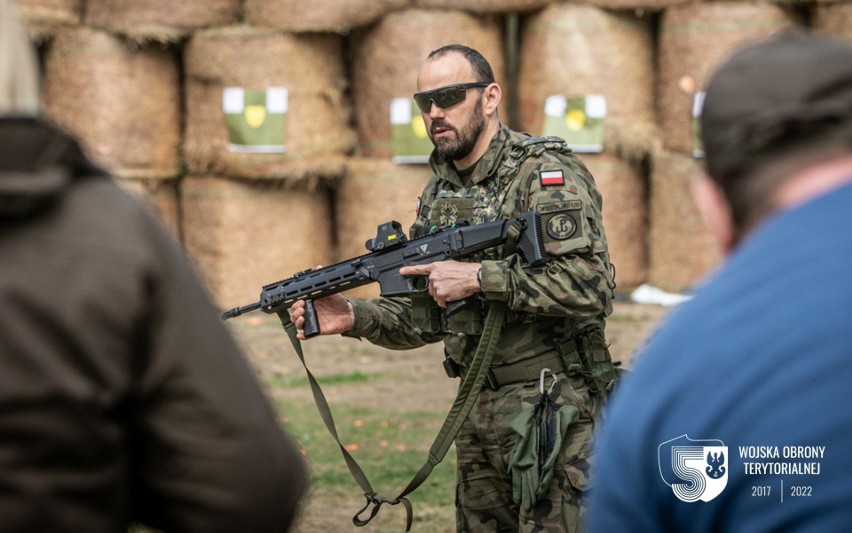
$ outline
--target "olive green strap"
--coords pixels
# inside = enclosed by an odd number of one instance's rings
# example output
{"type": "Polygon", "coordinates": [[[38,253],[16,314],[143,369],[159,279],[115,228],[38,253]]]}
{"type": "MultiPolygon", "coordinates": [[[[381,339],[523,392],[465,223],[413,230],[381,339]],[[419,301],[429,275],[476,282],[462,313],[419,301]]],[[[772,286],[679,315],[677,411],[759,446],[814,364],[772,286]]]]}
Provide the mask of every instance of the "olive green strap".
{"type": "Polygon", "coordinates": [[[353,518],[353,523],[359,527],[368,524],[377,514],[383,504],[387,503],[391,505],[403,504],[406,510],[406,531],[410,531],[413,521],[413,507],[405,496],[412,492],[426,480],[435,466],[442,461],[464,421],[470,412],[481,390],[500,336],[505,314],[505,302],[495,302],[489,309],[480,341],[468,371],[461,382],[457,396],[437,436],[430,449],[427,461],[414,476],[409,484],[397,497],[392,499],[379,495],[372,487],[366,475],[353,457],[340,441],[329,405],[317,381],[307,366],[301,344],[296,335],[296,328],[285,311],[278,314],[283,326],[306,372],[317,408],[328,431],[336,441],[353,478],[364,492],[367,503],[353,518]],[[368,518],[360,517],[373,505],[368,518]]]}
{"type": "MultiPolygon", "coordinates": [[[[444,422],[429,451],[428,460],[415,475],[409,484],[397,498],[401,498],[416,489],[430,474],[435,465],[442,461],[477,399],[482,388],[491,365],[505,320],[506,310],[506,303],[502,301],[494,301],[489,307],[477,348],[460,384],[456,397],[444,422]]],[[[508,238],[504,247],[504,256],[514,253],[523,229],[516,220],[508,227],[508,238]]]]}
{"type": "Polygon", "coordinates": [[[471,362],[459,386],[458,393],[438,434],[430,449],[427,461],[405,489],[400,493],[400,497],[407,495],[420,485],[427,478],[434,466],[441,462],[455,438],[462,424],[469,414],[483,387],[485,378],[490,367],[504,321],[506,307],[504,302],[495,302],[489,309],[477,349],[471,362]]]}
{"type": "Polygon", "coordinates": [[[307,366],[301,344],[297,336],[297,331],[287,312],[281,312],[277,314],[304,368],[309,381],[316,406],[328,431],[335,440],[341,452],[353,478],[364,492],[367,503],[353,518],[353,523],[357,526],[365,525],[375,516],[383,503],[388,503],[392,505],[402,504],[406,508],[407,518],[407,526],[406,531],[410,530],[413,519],[413,512],[410,502],[401,496],[394,499],[389,499],[378,494],[372,487],[366,475],[353,457],[340,441],[329,405],[319,384],[307,366]],[[369,517],[365,521],[358,518],[371,504],[375,505],[369,517]]]}

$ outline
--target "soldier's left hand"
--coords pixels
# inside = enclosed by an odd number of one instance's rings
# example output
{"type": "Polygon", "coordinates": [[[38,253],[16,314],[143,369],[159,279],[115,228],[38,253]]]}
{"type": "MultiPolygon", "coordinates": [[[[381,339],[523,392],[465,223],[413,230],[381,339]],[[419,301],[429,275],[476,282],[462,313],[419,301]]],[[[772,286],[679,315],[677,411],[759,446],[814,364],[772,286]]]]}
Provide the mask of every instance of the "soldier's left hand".
{"type": "Polygon", "coordinates": [[[480,291],[480,285],[477,279],[477,273],[482,265],[478,263],[471,263],[448,260],[422,265],[405,266],[400,269],[400,274],[404,276],[423,276],[428,278],[428,291],[433,298],[440,307],[446,308],[448,302],[462,300],[480,291]]]}

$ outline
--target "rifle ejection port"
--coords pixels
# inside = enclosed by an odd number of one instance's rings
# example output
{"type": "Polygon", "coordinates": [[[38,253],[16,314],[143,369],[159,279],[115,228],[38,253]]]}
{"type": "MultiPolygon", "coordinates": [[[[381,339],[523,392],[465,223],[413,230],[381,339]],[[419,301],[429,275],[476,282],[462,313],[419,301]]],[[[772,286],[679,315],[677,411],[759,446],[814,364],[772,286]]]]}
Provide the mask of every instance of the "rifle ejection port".
{"type": "Polygon", "coordinates": [[[425,243],[420,245],[403,251],[403,258],[407,259],[408,258],[419,255],[426,255],[429,250],[429,243],[425,243]]]}

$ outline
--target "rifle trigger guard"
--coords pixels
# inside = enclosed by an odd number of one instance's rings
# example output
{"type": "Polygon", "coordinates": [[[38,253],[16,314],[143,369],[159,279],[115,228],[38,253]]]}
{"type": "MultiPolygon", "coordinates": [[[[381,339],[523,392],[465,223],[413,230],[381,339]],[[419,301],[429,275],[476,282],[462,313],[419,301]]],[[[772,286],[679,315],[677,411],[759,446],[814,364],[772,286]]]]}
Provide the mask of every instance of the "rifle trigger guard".
{"type": "Polygon", "coordinates": [[[412,294],[424,293],[428,291],[429,283],[429,276],[413,276],[407,278],[408,282],[409,289],[412,294]]]}

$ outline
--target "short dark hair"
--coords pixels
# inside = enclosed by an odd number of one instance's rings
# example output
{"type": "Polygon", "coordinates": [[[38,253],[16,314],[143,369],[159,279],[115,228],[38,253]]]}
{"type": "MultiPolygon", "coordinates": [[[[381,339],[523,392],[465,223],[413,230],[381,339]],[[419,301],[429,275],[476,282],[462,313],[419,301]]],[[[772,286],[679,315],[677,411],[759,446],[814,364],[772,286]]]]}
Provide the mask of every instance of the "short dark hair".
{"type": "Polygon", "coordinates": [[[474,49],[460,44],[449,44],[432,51],[427,57],[427,60],[438,58],[452,52],[460,53],[466,58],[472,67],[477,82],[494,83],[495,79],[491,66],[481,53],[474,49]]]}

